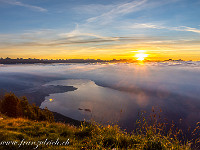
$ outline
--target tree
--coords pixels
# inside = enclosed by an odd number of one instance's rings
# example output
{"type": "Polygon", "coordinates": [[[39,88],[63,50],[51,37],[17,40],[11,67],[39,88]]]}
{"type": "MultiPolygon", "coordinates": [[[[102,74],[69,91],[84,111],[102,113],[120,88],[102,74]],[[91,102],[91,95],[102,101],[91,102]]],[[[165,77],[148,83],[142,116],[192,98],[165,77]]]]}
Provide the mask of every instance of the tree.
{"type": "Polygon", "coordinates": [[[22,115],[21,107],[19,98],[12,93],[7,93],[3,98],[1,104],[1,112],[6,115],[10,117],[18,117],[22,115]]]}
{"type": "Polygon", "coordinates": [[[27,98],[25,97],[23,97],[20,99],[12,93],[7,93],[2,99],[0,102],[1,110],[0,108],[1,113],[6,115],[9,117],[22,117],[27,118],[32,120],[45,121],[54,122],[54,118],[53,113],[46,108],[45,109],[41,109],[37,106],[34,104],[29,104],[27,98]]]}

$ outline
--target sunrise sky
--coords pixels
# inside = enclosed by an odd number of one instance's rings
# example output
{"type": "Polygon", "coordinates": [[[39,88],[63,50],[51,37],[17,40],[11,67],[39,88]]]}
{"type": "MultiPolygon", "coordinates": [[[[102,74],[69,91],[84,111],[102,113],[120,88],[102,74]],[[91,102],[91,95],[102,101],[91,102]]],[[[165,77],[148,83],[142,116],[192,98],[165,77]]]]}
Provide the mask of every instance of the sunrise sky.
{"type": "Polygon", "coordinates": [[[7,57],[15,58],[19,57],[28,58],[50,58],[55,59],[59,58],[64,59],[79,58],[122,59],[137,59],[136,57],[141,56],[141,52],[145,56],[150,60],[178,59],[191,60],[200,60],[200,0],[0,0],[0,57],[7,57]]]}

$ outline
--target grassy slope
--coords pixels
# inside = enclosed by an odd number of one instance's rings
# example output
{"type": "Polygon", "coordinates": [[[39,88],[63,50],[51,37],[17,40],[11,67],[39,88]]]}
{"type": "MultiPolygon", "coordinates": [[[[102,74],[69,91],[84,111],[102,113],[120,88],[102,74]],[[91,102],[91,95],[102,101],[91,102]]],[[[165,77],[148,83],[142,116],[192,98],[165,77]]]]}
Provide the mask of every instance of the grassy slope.
{"type": "MultiPolygon", "coordinates": [[[[80,127],[77,127],[61,123],[54,123],[31,121],[26,119],[18,118],[15,119],[6,117],[4,116],[0,121],[0,142],[5,141],[16,141],[21,142],[21,140],[25,139],[25,141],[35,141],[33,142],[41,141],[45,141],[45,139],[56,141],[59,137],[59,142],[63,142],[69,139],[69,145],[65,146],[51,146],[41,145],[36,149],[53,149],[51,150],[60,149],[114,149],[112,148],[120,149],[144,149],[149,150],[153,149],[157,150],[162,149],[190,149],[189,144],[185,145],[181,145],[179,141],[169,136],[164,136],[158,133],[154,132],[152,127],[148,127],[147,132],[143,133],[145,134],[140,133],[128,134],[120,130],[118,126],[102,126],[95,123],[89,124],[84,124],[80,127]]],[[[11,150],[20,149],[30,149],[28,150],[34,149],[37,145],[31,146],[22,146],[18,149],[18,145],[13,146],[12,144],[5,146],[0,145],[0,149],[8,149],[6,150],[13,149],[11,150]]]]}

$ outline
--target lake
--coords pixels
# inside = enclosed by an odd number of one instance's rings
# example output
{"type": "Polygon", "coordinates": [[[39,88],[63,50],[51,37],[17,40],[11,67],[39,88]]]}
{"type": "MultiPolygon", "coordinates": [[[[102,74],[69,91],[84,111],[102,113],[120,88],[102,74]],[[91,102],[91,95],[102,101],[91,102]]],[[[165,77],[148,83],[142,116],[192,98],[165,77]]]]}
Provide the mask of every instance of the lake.
{"type": "Polygon", "coordinates": [[[47,107],[51,110],[72,118],[79,120],[94,120],[98,122],[119,124],[121,127],[130,131],[134,129],[136,120],[138,117],[138,112],[145,111],[149,114],[152,112],[152,107],[157,108],[158,110],[162,109],[162,117],[178,122],[181,117],[185,126],[193,126],[196,122],[200,121],[200,62],[150,62],[148,63],[102,64],[49,64],[15,65],[4,65],[0,66],[0,89],[3,89],[7,91],[12,91],[18,95],[25,95],[30,96],[31,102],[35,102],[42,108],[47,107]],[[63,87],[75,87],[69,90],[65,89],[61,91],[57,90],[63,87]],[[38,97],[39,101],[36,101],[37,92],[44,96],[38,97]],[[49,89],[50,85],[58,89],[51,88],[49,89]],[[48,89],[48,93],[44,92],[48,89]]]}

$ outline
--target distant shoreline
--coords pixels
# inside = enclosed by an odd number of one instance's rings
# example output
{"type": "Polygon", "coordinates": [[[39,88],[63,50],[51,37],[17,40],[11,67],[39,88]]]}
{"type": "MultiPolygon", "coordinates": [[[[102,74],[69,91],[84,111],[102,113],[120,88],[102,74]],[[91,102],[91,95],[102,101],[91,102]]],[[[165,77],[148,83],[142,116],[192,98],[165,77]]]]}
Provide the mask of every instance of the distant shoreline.
{"type": "Polygon", "coordinates": [[[34,103],[38,106],[42,105],[41,104],[45,99],[45,97],[50,95],[51,94],[59,93],[63,93],[71,91],[74,91],[78,89],[72,86],[64,86],[60,85],[54,86],[55,85],[50,85],[48,86],[40,86],[35,89],[34,90],[33,92],[29,92],[29,91],[22,94],[22,95],[26,96],[30,103],[34,103]]]}
{"type": "Polygon", "coordinates": [[[49,76],[44,77],[39,75],[31,75],[27,73],[2,73],[0,77],[0,93],[1,95],[5,93],[12,92],[18,96],[26,96],[30,103],[34,103],[37,105],[35,106],[40,106],[41,104],[45,99],[45,97],[51,95],[49,94],[62,93],[76,90],[78,89],[72,86],[66,86],[58,85],[56,86],[52,85],[44,86],[46,83],[57,80],[62,80],[67,78],[59,77],[53,77],[49,76]]]}

